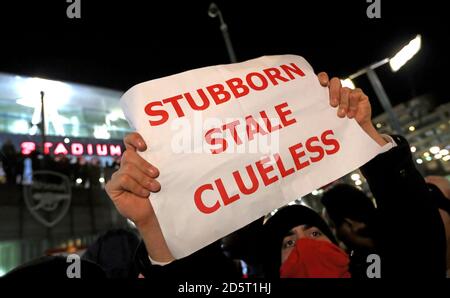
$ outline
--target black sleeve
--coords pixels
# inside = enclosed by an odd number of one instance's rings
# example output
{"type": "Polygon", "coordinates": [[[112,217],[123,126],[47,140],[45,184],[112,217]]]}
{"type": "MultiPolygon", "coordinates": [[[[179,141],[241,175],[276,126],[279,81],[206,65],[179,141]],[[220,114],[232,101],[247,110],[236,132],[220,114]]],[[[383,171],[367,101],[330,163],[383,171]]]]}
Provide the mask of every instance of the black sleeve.
{"type": "Polygon", "coordinates": [[[147,278],[154,279],[169,279],[178,280],[201,279],[213,280],[216,279],[233,279],[241,277],[237,268],[231,259],[227,258],[223,253],[220,247],[220,242],[216,242],[198,251],[187,257],[174,261],[169,264],[164,266],[152,265],[148,257],[144,242],[142,240],[136,252],[135,259],[136,265],[140,273],[147,278]]]}
{"type": "Polygon", "coordinates": [[[438,277],[445,277],[446,267],[446,244],[444,228],[435,202],[431,197],[427,186],[422,176],[415,167],[408,142],[401,136],[392,136],[397,145],[389,151],[379,155],[363,166],[361,170],[368,182],[377,204],[377,221],[374,235],[378,251],[380,252],[382,276],[400,277],[407,276],[438,277]]]}

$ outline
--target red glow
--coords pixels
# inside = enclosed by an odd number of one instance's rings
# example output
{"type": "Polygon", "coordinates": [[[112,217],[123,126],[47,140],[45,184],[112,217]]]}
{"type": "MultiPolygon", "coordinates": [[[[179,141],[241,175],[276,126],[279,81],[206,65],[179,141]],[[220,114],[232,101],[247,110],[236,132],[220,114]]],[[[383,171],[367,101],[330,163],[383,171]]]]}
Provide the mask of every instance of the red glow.
{"type": "Polygon", "coordinates": [[[66,148],[63,143],[58,143],[54,151],[55,156],[56,155],[61,154],[66,155],[68,154],[68,150],[66,148]]]}
{"type": "Polygon", "coordinates": [[[44,154],[50,154],[50,149],[53,145],[53,143],[47,142],[44,144],[44,154]]]}
{"type": "Polygon", "coordinates": [[[122,149],[120,145],[110,145],[109,149],[110,151],[110,155],[113,156],[121,156],[122,152],[122,149]]]}
{"type": "Polygon", "coordinates": [[[100,156],[106,156],[107,154],[107,148],[105,144],[101,145],[102,144],[97,144],[96,147],[97,154],[100,156]]]}
{"type": "Polygon", "coordinates": [[[93,145],[92,144],[88,144],[87,147],[87,151],[88,155],[93,155],[93,145]]]}
{"type": "Polygon", "coordinates": [[[72,143],[71,146],[72,155],[79,156],[83,154],[84,152],[83,145],[80,143],[72,143]]]}
{"type": "Polygon", "coordinates": [[[36,144],[33,142],[22,142],[20,148],[21,146],[21,153],[24,155],[28,155],[32,152],[36,150],[36,144]]]}
{"type": "MultiPolygon", "coordinates": [[[[117,144],[90,144],[92,143],[84,144],[76,142],[66,146],[63,142],[54,143],[50,142],[46,142],[44,146],[44,154],[51,154],[58,155],[60,154],[77,156],[86,155],[109,156],[122,156],[122,147],[117,144]]],[[[25,141],[20,144],[21,152],[24,155],[28,155],[37,149],[37,142],[25,141]]]]}

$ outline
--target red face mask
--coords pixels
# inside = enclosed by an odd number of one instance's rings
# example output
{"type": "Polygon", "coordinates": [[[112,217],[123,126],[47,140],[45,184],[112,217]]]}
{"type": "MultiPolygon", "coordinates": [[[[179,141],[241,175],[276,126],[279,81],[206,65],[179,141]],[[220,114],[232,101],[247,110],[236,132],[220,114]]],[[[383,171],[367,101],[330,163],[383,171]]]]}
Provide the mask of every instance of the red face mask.
{"type": "Polygon", "coordinates": [[[349,264],[349,258],[347,254],[337,246],[334,244],[329,242],[305,238],[297,240],[295,247],[280,268],[280,277],[285,278],[350,278],[351,276],[348,270],[349,264]]]}

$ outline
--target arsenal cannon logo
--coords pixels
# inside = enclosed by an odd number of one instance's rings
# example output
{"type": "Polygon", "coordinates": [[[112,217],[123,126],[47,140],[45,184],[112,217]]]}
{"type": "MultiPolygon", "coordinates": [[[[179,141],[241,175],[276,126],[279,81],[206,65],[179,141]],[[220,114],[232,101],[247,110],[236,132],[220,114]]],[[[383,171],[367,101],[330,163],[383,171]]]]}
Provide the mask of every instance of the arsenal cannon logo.
{"type": "Polygon", "coordinates": [[[68,178],[61,174],[50,171],[34,171],[33,176],[32,183],[28,185],[24,185],[24,198],[27,208],[36,220],[47,227],[53,227],[65,216],[70,206],[71,198],[71,186],[68,178]]]}

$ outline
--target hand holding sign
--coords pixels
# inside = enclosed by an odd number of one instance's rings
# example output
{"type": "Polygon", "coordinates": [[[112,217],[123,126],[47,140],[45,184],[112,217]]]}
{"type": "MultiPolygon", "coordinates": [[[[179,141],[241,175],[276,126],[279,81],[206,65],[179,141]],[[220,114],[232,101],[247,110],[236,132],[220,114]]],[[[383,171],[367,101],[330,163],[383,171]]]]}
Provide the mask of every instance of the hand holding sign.
{"type": "Polygon", "coordinates": [[[335,77],[330,80],[327,73],[323,72],[318,74],[318,78],[321,85],[330,89],[330,105],[335,108],[338,107],[337,112],[337,116],[341,118],[346,116],[351,119],[354,118],[364,131],[377,143],[382,146],[386,144],[386,142],[376,130],[373,126],[371,119],[371,105],[368,97],[359,87],[353,90],[346,87],[342,87],[340,79],[335,77]]]}
{"type": "Polygon", "coordinates": [[[136,150],[144,151],[148,148],[141,136],[137,133],[133,133],[126,136],[124,140],[126,150],[122,157],[119,170],[113,174],[111,179],[106,186],[106,190],[118,211],[123,216],[133,221],[139,230],[143,238],[150,256],[157,260],[164,262],[174,260],[167,247],[152,206],[148,198],[151,192],[158,192],[161,186],[156,179],[160,171],[137,154],[136,150]]]}
{"type": "MultiPolygon", "coordinates": [[[[125,162],[119,171],[123,175],[115,175],[108,188],[108,192],[123,215],[135,220],[145,241],[149,254],[155,261],[170,261],[172,257],[181,258],[220,238],[265,214],[336,179],[362,165],[380,152],[382,139],[370,123],[370,105],[366,96],[359,90],[353,91],[343,88],[333,78],[329,83],[326,74],[319,75],[321,84],[330,88],[331,99],[328,101],[329,92],[321,87],[309,64],[302,57],[287,55],[260,58],[242,63],[204,68],[140,84],[129,90],[122,98],[123,109],[130,123],[142,136],[143,140],[152,141],[152,150],[139,153],[143,160],[137,159],[136,146],[131,147],[132,154],[125,154],[125,162]],[[174,123],[180,119],[184,121],[181,127],[191,127],[199,114],[217,120],[213,126],[225,130],[222,126],[227,123],[240,123],[245,132],[235,130],[236,125],[226,126],[238,148],[257,142],[267,134],[274,133],[269,127],[281,127],[280,122],[285,115],[292,123],[277,131],[278,144],[275,152],[211,152],[211,146],[221,139],[220,133],[211,137],[205,151],[174,151],[174,123]],[[161,191],[152,195],[151,204],[130,209],[126,204],[138,204],[143,195],[141,187],[145,188],[144,176],[139,177],[139,171],[133,172],[131,165],[142,168],[144,160],[151,161],[163,169],[159,179],[163,187],[161,191]],[[355,121],[340,119],[334,116],[336,112],[330,109],[330,105],[339,106],[338,117],[356,118],[367,134],[363,133],[355,121]],[[194,89],[204,102],[213,99],[215,105],[198,105],[192,95],[194,89]],[[245,143],[236,141],[236,133],[246,134],[245,143]],[[166,122],[155,123],[158,112],[166,122]],[[134,200],[128,199],[124,192],[134,193],[134,200]],[[268,125],[266,121],[271,116],[276,121],[268,125]],[[119,195],[125,198],[120,204],[117,200],[119,195]],[[148,213],[147,221],[142,213],[148,213]],[[255,118],[259,111],[261,119],[255,118]],[[128,157],[135,162],[128,163],[128,157]]],[[[200,129],[200,136],[208,136],[208,127],[200,129]]],[[[157,190],[146,187],[152,192],[157,190]]]]}

